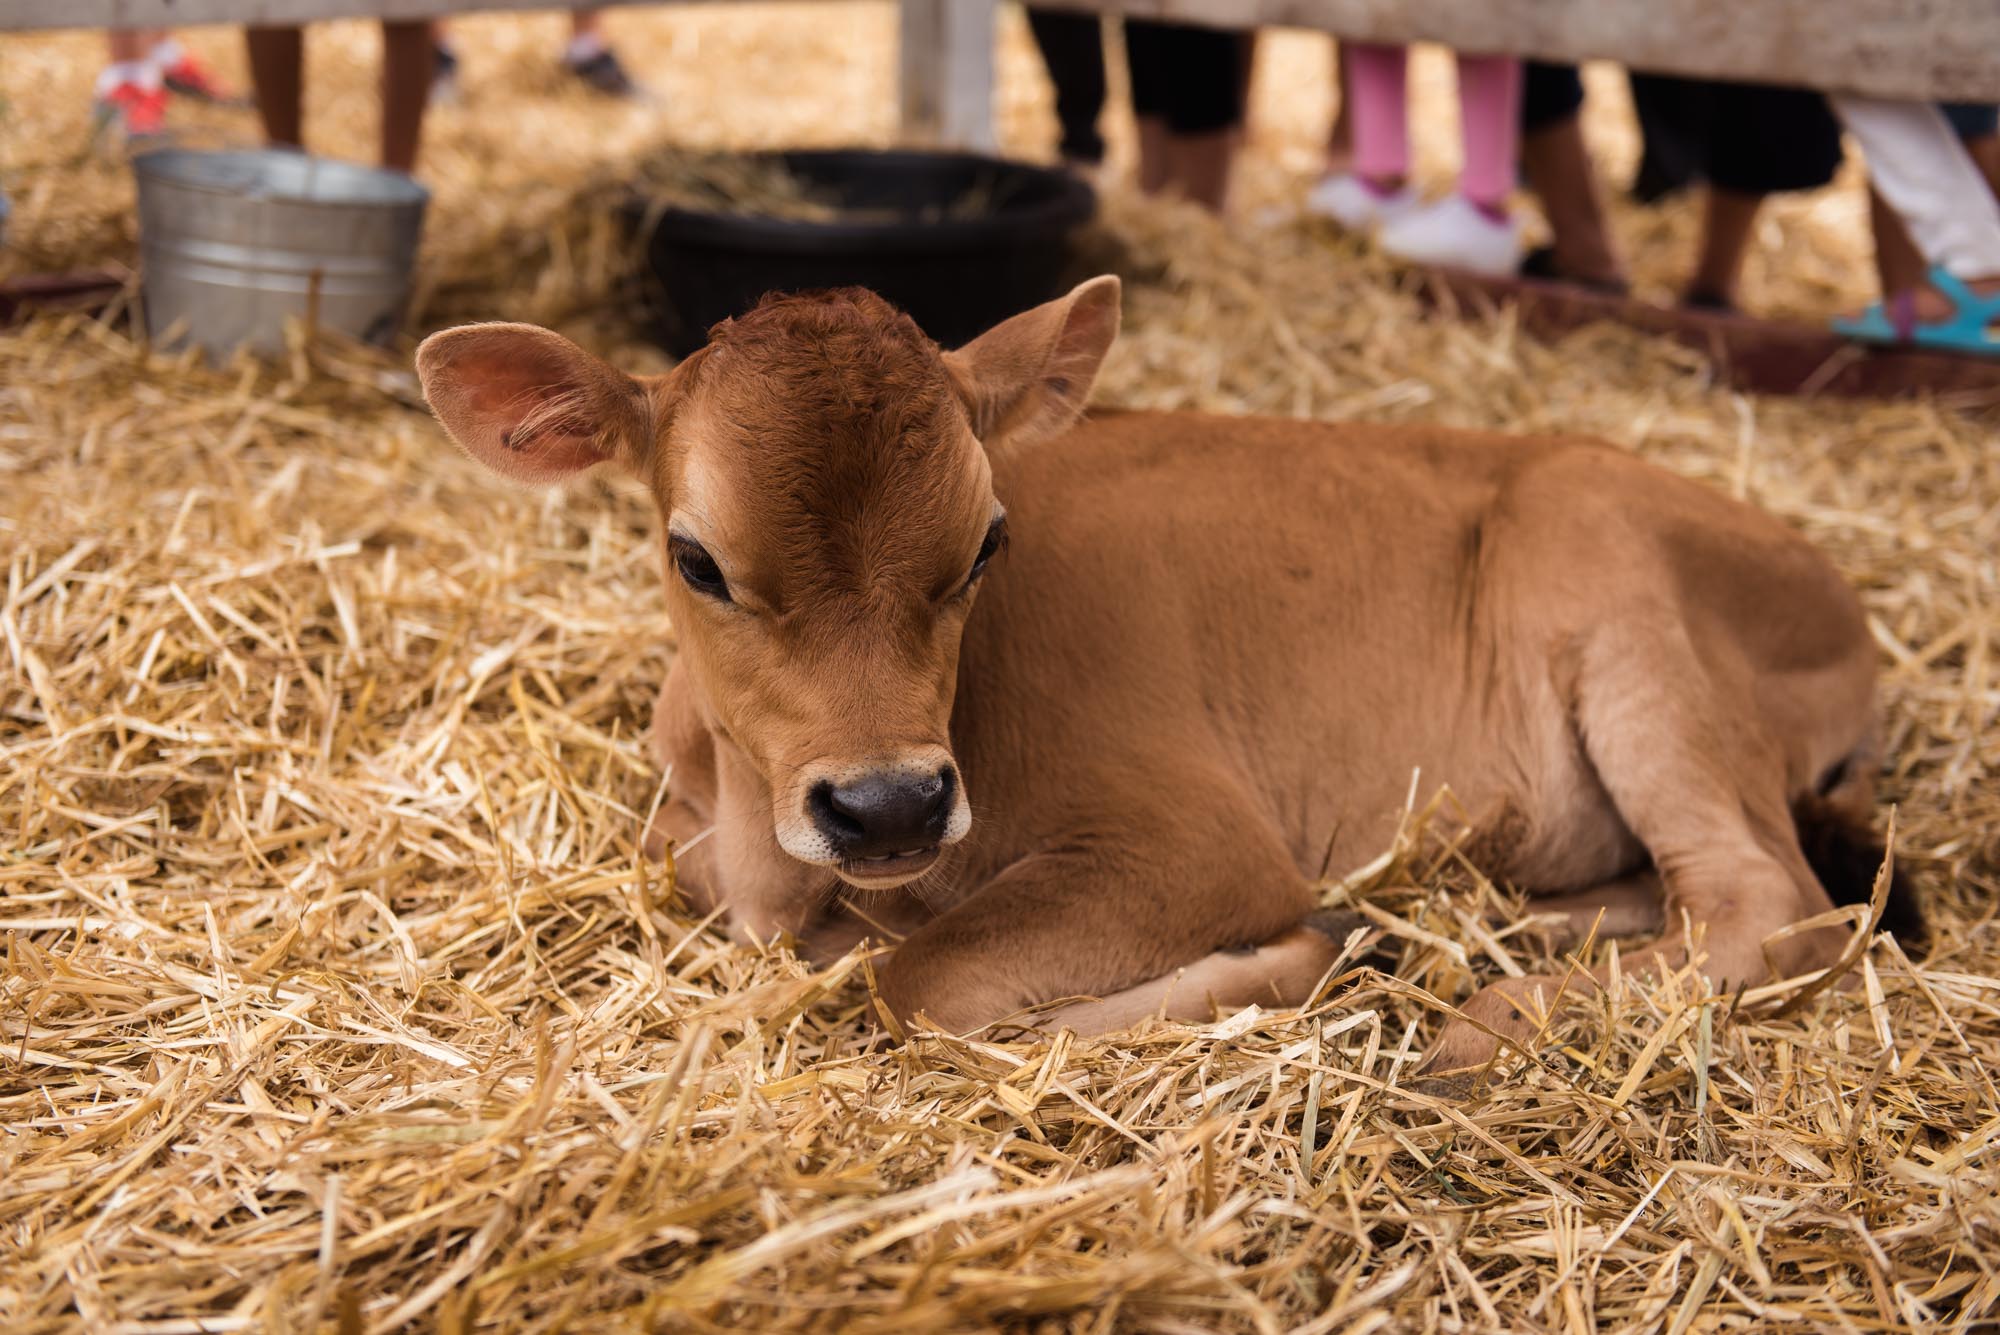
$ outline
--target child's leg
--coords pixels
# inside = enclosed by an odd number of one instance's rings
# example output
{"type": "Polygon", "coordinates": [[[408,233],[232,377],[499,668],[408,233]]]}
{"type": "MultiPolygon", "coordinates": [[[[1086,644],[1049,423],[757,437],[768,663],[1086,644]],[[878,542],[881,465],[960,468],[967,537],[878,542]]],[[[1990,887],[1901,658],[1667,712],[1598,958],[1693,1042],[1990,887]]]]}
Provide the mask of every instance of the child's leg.
{"type": "Polygon", "coordinates": [[[1345,47],[1346,73],[1345,95],[1351,99],[1355,172],[1375,187],[1394,189],[1403,183],[1410,171],[1406,91],[1407,51],[1402,46],[1350,43],[1345,47]]]}
{"type": "Polygon", "coordinates": [[[1902,221],[1877,190],[1870,186],[1870,221],[1880,291],[1893,326],[1899,316],[1899,310],[1907,307],[1909,295],[1926,282],[1927,267],[1902,221]]]}
{"type": "Polygon", "coordinates": [[[1934,105],[1840,95],[1831,99],[1838,116],[1861,145],[1874,187],[1902,219],[1925,261],[1966,280],[2000,277],[2000,210],[1980,171],[1934,105]]]}
{"type": "Polygon", "coordinates": [[[1694,271],[1683,297],[1684,304],[1702,309],[1726,311],[1738,307],[1742,269],[1753,239],[1756,220],[1765,197],[1710,184],[1706,196],[1701,237],[1694,271]]]}
{"type": "Polygon", "coordinates": [[[147,29],[111,29],[106,32],[109,61],[114,64],[124,64],[144,60],[159,30],[147,29]]]}
{"type": "Polygon", "coordinates": [[[1032,34],[1041,54],[1054,90],[1058,122],[1061,128],[1059,151],[1065,162],[1096,165],[1104,159],[1105,145],[1098,126],[1108,96],[1102,18],[1096,14],[1074,14],[1032,7],[1027,11],[1032,34]]]}
{"type": "Polygon", "coordinates": [[[1521,62],[1513,57],[1461,55],[1457,58],[1464,164],[1460,179],[1460,191],[1475,204],[1490,212],[1501,211],[1516,181],[1522,70],[1521,62]]]}
{"type": "Polygon", "coordinates": [[[1354,158],[1351,89],[1343,84],[1343,60],[1344,44],[1336,44],[1332,51],[1332,76],[1336,108],[1326,147],[1325,170],[1329,175],[1352,170],[1354,158]]]}

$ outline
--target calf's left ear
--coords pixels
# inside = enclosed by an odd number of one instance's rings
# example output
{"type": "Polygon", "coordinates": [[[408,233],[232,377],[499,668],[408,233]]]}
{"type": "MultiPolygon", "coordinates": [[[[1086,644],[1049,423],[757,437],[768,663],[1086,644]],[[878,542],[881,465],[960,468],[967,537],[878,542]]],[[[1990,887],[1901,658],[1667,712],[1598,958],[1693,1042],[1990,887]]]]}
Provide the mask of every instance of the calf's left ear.
{"type": "Polygon", "coordinates": [[[525,324],[489,323],[458,327],[432,335],[418,349],[416,364],[429,405],[457,444],[470,456],[510,479],[533,484],[555,483],[612,458],[635,468],[651,450],[655,414],[646,390],[639,382],[552,331],[525,324]]]}
{"type": "Polygon", "coordinates": [[[945,354],[946,363],[971,419],[974,433],[989,448],[1047,437],[1067,428],[1082,413],[1103,361],[1120,327],[1121,283],[1116,276],[1106,275],[1088,280],[1063,297],[1012,317],[958,350],[945,354]]]}

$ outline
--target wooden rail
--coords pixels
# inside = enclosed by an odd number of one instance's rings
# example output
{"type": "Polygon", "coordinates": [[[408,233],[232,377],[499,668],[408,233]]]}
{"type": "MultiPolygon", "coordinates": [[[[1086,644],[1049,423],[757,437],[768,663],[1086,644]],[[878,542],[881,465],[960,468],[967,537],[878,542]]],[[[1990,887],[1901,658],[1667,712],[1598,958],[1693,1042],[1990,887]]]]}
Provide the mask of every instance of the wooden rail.
{"type": "MultiPolygon", "coordinates": [[[[1992,0],[1036,0],[1050,7],[1109,12],[1219,26],[1289,26],[1319,29],[1354,39],[1392,41],[1437,40],[1458,48],[1572,61],[1600,57],[1645,70],[1798,85],[1891,98],[2000,101],[2000,4],[1992,0]]],[[[231,23],[282,24],[341,17],[415,18],[470,11],[548,8],[547,0],[0,0],[0,29],[136,27],[231,23]]],[[[922,51],[929,85],[916,100],[949,122],[951,104],[970,104],[990,85],[990,53],[992,0],[901,0],[913,52],[922,51]]]]}
{"type": "MultiPolygon", "coordinates": [[[[1570,61],[1609,59],[1643,70],[1794,85],[1908,100],[2000,101],[2000,0],[1035,0],[1046,7],[1122,14],[1226,27],[1287,26],[1320,29],[1349,39],[1394,42],[1436,40],[1461,49],[1570,61]]],[[[984,148],[992,147],[993,17],[997,0],[901,0],[901,108],[906,138],[984,148]]],[[[162,27],[217,23],[292,24],[324,19],[367,17],[405,20],[465,12],[548,8],[547,0],[0,0],[0,29],[162,27]]]]}
{"type": "Polygon", "coordinates": [[[1567,61],[1606,59],[1647,71],[1744,81],[1797,85],[1899,100],[2000,101],[2000,4],[1990,0],[1035,0],[1046,7],[1111,12],[1222,27],[1290,26],[1325,30],[1353,40],[1385,42],[1437,41],[1458,49],[1567,61]]]}

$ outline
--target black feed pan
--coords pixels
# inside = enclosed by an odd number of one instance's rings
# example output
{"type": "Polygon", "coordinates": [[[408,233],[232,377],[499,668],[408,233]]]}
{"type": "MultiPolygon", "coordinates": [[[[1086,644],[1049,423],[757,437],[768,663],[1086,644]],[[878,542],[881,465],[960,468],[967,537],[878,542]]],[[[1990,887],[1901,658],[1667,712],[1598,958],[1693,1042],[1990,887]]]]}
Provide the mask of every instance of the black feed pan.
{"type": "MultiPolygon", "coordinates": [[[[712,324],[747,312],[766,294],[859,285],[872,289],[911,314],[926,332],[947,347],[958,346],[1009,316],[1061,294],[1072,275],[1074,233],[1095,213],[1090,187],[1058,170],[965,153],[843,150],[774,153],[793,175],[843,208],[864,211],[861,217],[814,221],[673,209],[662,212],[645,242],[651,300],[666,347],[682,357],[701,347],[712,324]],[[955,207],[972,197],[991,202],[991,210],[957,217],[955,207]]],[[[635,225],[642,224],[648,208],[636,199],[626,209],[635,225]]]]}

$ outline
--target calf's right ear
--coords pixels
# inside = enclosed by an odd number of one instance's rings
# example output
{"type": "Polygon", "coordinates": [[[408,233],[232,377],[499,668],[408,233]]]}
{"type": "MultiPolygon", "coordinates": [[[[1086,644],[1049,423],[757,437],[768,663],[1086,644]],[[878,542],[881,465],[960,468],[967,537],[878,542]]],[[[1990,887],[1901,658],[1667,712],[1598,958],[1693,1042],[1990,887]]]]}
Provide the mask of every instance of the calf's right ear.
{"type": "Polygon", "coordinates": [[[615,459],[636,470],[653,448],[654,410],[644,385],[552,331],[525,324],[487,323],[459,327],[431,335],[418,349],[416,363],[427,401],[454,441],[471,457],[510,479],[533,484],[556,483],[599,463],[615,459]]]}
{"type": "Polygon", "coordinates": [[[976,435],[989,450],[1051,436],[1073,424],[1083,410],[1102,363],[1119,329],[1121,286],[1118,277],[1105,274],[1081,284],[1066,295],[1008,319],[956,351],[945,354],[946,365],[957,386],[976,435]]]}

